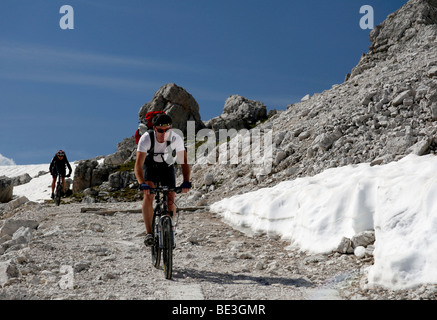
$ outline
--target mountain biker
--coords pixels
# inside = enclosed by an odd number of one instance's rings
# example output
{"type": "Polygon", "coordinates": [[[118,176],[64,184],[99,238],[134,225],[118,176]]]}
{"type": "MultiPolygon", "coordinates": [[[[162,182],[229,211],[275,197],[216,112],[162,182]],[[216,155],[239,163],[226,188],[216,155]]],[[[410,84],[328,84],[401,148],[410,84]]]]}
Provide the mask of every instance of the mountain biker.
{"type": "Polygon", "coordinates": [[[51,198],[54,199],[54,190],[56,182],[57,177],[58,173],[61,176],[62,180],[62,196],[65,192],[65,177],[70,177],[72,172],[72,169],[70,164],[64,151],[63,150],[59,150],[53,158],[50,164],[49,169],[50,172],[52,176],[52,181],[51,190],[52,188],[51,198]],[[69,171],[68,175],[66,175],[66,167],[68,167],[69,171]]]}
{"type": "MultiPolygon", "coordinates": [[[[152,227],[154,195],[150,193],[150,188],[154,188],[156,182],[173,189],[176,185],[176,181],[174,167],[173,163],[175,159],[181,164],[183,179],[181,186],[183,194],[188,192],[191,187],[190,178],[191,171],[187,159],[187,154],[184,145],[183,139],[177,134],[171,130],[172,121],[171,117],[165,114],[159,114],[153,117],[153,130],[149,131],[142,135],[139,141],[136,155],[135,174],[143,194],[142,212],[146,230],[145,245],[149,246],[153,245],[152,227]],[[176,153],[176,157],[172,153],[174,149],[176,153]]],[[[175,215],[176,207],[174,202],[175,196],[175,192],[168,192],[168,207],[175,215]]]]}

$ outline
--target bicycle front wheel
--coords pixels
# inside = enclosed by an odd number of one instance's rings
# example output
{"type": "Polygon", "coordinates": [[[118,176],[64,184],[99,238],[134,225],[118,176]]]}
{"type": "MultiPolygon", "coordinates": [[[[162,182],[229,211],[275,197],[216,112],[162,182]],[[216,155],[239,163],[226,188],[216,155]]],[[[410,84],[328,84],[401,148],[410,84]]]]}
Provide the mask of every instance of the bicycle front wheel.
{"type": "Polygon", "coordinates": [[[172,279],[173,255],[173,242],[172,223],[170,217],[167,217],[162,220],[163,243],[163,255],[164,271],[166,279],[172,279]]]}
{"type": "Polygon", "coordinates": [[[154,239],[154,243],[152,247],[151,248],[152,262],[155,268],[159,268],[160,263],[161,259],[161,249],[159,245],[159,236],[157,231],[156,230],[157,226],[156,225],[156,215],[155,213],[152,222],[152,227],[154,239]]]}
{"type": "Polygon", "coordinates": [[[61,186],[58,182],[56,189],[55,196],[55,202],[57,206],[59,206],[61,201],[61,186]]]}

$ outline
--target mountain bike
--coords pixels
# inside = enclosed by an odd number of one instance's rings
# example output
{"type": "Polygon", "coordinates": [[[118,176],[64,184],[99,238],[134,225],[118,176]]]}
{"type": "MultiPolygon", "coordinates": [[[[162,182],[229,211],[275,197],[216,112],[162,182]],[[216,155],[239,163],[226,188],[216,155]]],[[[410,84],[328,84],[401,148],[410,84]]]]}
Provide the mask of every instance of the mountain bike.
{"type": "Polygon", "coordinates": [[[164,186],[160,187],[158,184],[158,187],[150,189],[150,193],[155,194],[156,205],[155,205],[152,223],[152,232],[154,240],[154,244],[151,248],[152,257],[152,261],[155,268],[159,268],[162,255],[165,278],[170,280],[172,277],[173,261],[173,250],[175,247],[174,226],[172,216],[173,218],[173,212],[168,210],[167,197],[167,192],[173,192],[180,193],[183,188],[171,188],[164,186]]]}

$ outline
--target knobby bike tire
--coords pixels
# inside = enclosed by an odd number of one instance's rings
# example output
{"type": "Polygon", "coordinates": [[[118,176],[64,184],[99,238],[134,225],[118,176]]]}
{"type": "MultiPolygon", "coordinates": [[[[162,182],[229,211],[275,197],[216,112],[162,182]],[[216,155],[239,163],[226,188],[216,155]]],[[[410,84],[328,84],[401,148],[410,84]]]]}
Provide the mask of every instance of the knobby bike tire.
{"type": "Polygon", "coordinates": [[[170,217],[168,217],[163,219],[162,223],[163,241],[163,256],[165,279],[170,279],[172,278],[173,256],[173,248],[172,225],[170,217]]]}
{"type": "Polygon", "coordinates": [[[61,186],[58,182],[56,189],[55,196],[55,202],[57,206],[59,206],[61,201],[61,186]]]}
{"type": "Polygon", "coordinates": [[[156,212],[154,212],[154,214],[152,222],[152,230],[154,239],[154,243],[152,247],[151,248],[152,258],[152,262],[155,268],[159,268],[161,257],[161,249],[159,245],[159,241],[158,234],[156,231],[156,212]]]}

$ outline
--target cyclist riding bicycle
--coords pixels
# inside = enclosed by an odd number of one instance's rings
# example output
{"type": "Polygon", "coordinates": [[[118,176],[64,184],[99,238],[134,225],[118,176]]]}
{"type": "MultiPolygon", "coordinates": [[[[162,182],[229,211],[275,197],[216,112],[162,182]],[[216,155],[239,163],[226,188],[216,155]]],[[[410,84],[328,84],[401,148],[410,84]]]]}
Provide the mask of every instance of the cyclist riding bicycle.
{"type": "Polygon", "coordinates": [[[54,157],[51,162],[49,168],[49,170],[52,176],[52,181],[51,190],[52,188],[51,198],[54,199],[54,190],[58,174],[61,176],[62,180],[62,194],[65,194],[65,177],[70,177],[72,170],[71,166],[68,160],[64,151],[63,150],[59,150],[54,157]],[[66,175],[66,167],[68,167],[69,171],[68,175],[66,175]]]}
{"type": "MultiPolygon", "coordinates": [[[[176,188],[176,180],[174,166],[174,159],[181,165],[183,179],[183,183],[181,184],[182,192],[187,193],[191,187],[190,178],[191,171],[187,159],[187,154],[184,145],[183,139],[177,134],[171,130],[172,121],[171,117],[165,114],[159,114],[153,117],[153,130],[149,131],[142,135],[139,141],[136,155],[135,174],[143,194],[142,212],[146,231],[145,245],[149,246],[153,245],[152,227],[154,195],[150,193],[150,188],[155,188],[155,183],[159,182],[161,186],[165,186],[172,188],[176,188]],[[175,158],[173,150],[176,152],[175,158]]],[[[176,214],[175,197],[175,192],[168,192],[168,206],[170,211],[176,214]]]]}

